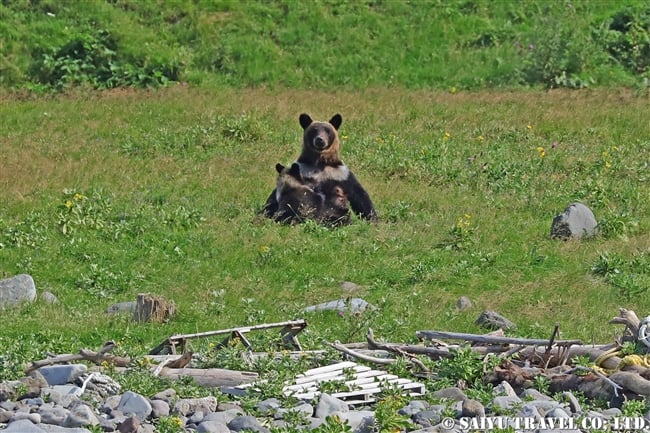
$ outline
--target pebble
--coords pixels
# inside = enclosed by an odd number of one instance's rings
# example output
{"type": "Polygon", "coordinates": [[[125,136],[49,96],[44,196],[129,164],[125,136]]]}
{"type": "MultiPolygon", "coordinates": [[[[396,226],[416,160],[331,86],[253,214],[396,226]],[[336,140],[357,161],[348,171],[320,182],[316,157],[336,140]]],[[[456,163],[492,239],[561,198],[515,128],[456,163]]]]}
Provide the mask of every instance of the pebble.
{"type": "MultiPolygon", "coordinates": [[[[121,392],[119,385],[106,375],[92,376],[83,394],[78,384],[86,380],[84,367],[73,365],[32,374],[28,382],[33,389],[29,396],[17,396],[14,390],[25,381],[2,382],[0,386],[4,393],[0,406],[0,432],[5,433],[89,433],[97,431],[121,433],[155,433],[160,417],[176,416],[181,422],[180,431],[194,431],[200,433],[232,433],[237,432],[270,433],[273,429],[290,430],[294,427],[284,417],[291,412],[299,412],[305,424],[301,429],[307,431],[326,423],[326,418],[333,415],[348,424],[352,433],[371,433],[376,430],[375,413],[366,406],[357,407],[325,393],[313,401],[301,401],[288,405],[286,400],[271,398],[258,402],[255,409],[256,416],[249,414],[236,402],[222,401],[213,396],[198,398],[180,398],[172,388],[162,391],[149,398],[131,391],[121,392]]],[[[460,388],[450,387],[431,392],[432,399],[413,399],[397,412],[413,421],[408,433],[467,432],[460,429],[460,418],[501,417],[511,423],[514,416],[542,421],[547,418],[573,418],[578,426],[583,417],[608,419],[622,416],[620,409],[612,408],[600,411],[584,411],[578,399],[569,391],[554,395],[557,399],[533,389],[527,389],[517,395],[510,385],[504,382],[494,388],[491,400],[487,402],[471,398],[460,388]],[[450,415],[456,419],[453,426],[448,425],[450,415]]]]}

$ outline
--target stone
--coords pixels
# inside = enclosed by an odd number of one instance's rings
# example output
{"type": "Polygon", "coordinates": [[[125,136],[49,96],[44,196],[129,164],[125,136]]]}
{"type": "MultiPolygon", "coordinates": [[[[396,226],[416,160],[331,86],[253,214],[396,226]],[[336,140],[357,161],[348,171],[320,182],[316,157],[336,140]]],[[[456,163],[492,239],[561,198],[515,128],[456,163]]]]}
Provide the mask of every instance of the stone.
{"type": "Polygon", "coordinates": [[[224,411],[208,413],[201,422],[203,423],[208,421],[212,421],[226,425],[235,418],[239,416],[244,415],[244,412],[240,409],[229,409],[224,411]]]}
{"type": "Polygon", "coordinates": [[[542,416],[539,411],[538,408],[533,405],[529,404],[524,404],[521,408],[519,412],[518,416],[525,418],[531,418],[537,420],[539,420],[542,416]]]}
{"type": "Polygon", "coordinates": [[[106,309],[106,313],[113,315],[122,313],[126,313],[130,315],[135,311],[137,303],[136,301],[128,301],[126,302],[122,302],[114,304],[110,306],[106,309]]]}
{"type": "Polygon", "coordinates": [[[525,400],[531,400],[529,399],[536,400],[546,400],[550,401],[554,400],[550,397],[545,395],[537,390],[533,388],[528,388],[523,391],[520,395],[521,398],[525,400]]]}
{"type": "Polygon", "coordinates": [[[562,393],[562,397],[568,402],[570,411],[575,414],[579,414],[582,412],[582,408],[578,400],[571,392],[566,391],[562,393]]]}
{"type": "Polygon", "coordinates": [[[560,214],[555,217],[552,223],[551,230],[551,238],[563,240],[587,238],[597,235],[597,222],[591,209],[583,204],[579,203],[572,203],[560,214]]]}
{"type": "Polygon", "coordinates": [[[203,421],[198,425],[197,430],[198,433],[230,433],[230,430],[226,424],[216,421],[203,421]]]}
{"type": "Polygon", "coordinates": [[[64,385],[69,383],[73,383],[75,379],[76,379],[87,371],[86,365],[82,364],[71,364],[67,365],[54,365],[42,367],[39,370],[40,372],[46,380],[49,386],[58,385],[64,385]]]}
{"type": "Polygon", "coordinates": [[[368,309],[373,311],[377,308],[360,298],[350,298],[346,299],[342,299],[319,304],[317,305],[305,307],[302,312],[310,312],[330,310],[339,311],[348,311],[352,313],[356,313],[363,312],[368,309]]]}
{"type": "Polygon", "coordinates": [[[117,409],[127,416],[134,415],[141,421],[145,421],[153,411],[150,402],[146,398],[141,395],[128,390],[122,396],[117,409]]]}
{"type": "Polygon", "coordinates": [[[424,410],[415,414],[411,417],[413,422],[423,427],[430,427],[436,425],[440,422],[442,417],[440,411],[434,410],[424,410]]]}
{"type": "Polygon", "coordinates": [[[81,392],[81,389],[75,385],[55,385],[41,390],[41,395],[50,401],[63,407],[66,408],[70,407],[73,403],[79,400],[78,396],[81,392]]]}
{"type": "Polygon", "coordinates": [[[189,399],[179,399],[175,404],[172,412],[185,416],[186,416],[200,410],[206,414],[210,412],[215,412],[218,406],[218,400],[213,396],[208,396],[208,397],[189,399]]]}
{"type": "Polygon", "coordinates": [[[495,396],[498,395],[502,395],[516,397],[518,396],[510,384],[506,381],[503,381],[493,389],[493,393],[495,396]]]}
{"type": "Polygon", "coordinates": [[[269,429],[261,425],[259,421],[253,416],[246,415],[242,416],[238,416],[228,423],[227,427],[232,431],[238,432],[243,431],[247,431],[257,433],[270,433],[269,429]]]}
{"type": "Polygon", "coordinates": [[[336,412],[348,412],[349,408],[348,404],[342,400],[336,398],[326,393],[321,393],[315,412],[315,417],[318,418],[324,419],[328,416],[336,412]]]}
{"type": "Polygon", "coordinates": [[[45,410],[41,409],[40,413],[41,415],[41,422],[48,424],[62,425],[70,412],[64,408],[60,406],[54,406],[53,408],[45,410]]]}
{"type": "Polygon", "coordinates": [[[169,416],[170,412],[170,406],[166,401],[162,400],[151,400],[150,402],[152,409],[152,414],[153,418],[158,418],[165,417],[169,416]]]}
{"type": "Polygon", "coordinates": [[[342,412],[336,414],[343,422],[347,421],[351,428],[354,433],[371,433],[374,422],[374,412],[367,410],[354,410],[356,411],[342,412]]]}
{"type": "Polygon", "coordinates": [[[30,275],[24,274],[20,274],[13,277],[0,280],[0,307],[11,306],[25,302],[33,302],[36,298],[36,289],[34,281],[30,275]]]}
{"type": "Polygon", "coordinates": [[[563,409],[559,407],[556,407],[546,413],[545,417],[550,418],[570,418],[571,416],[563,409]]]}
{"type": "Polygon", "coordinates": [[[45,431],[28,420],[19,420],[8,424],[6,429],[2,430],[3,433],[46,433],[45,431]]]}
{"type": "Polygon", "coordinates": [[[433,393],[433,397],[439,399],[449,399],[457,401],[462,401],[468,398],[467,397],[464,392],[460,389],[456,387],[447,387],[449,388],[444,388],[433,393]]]}
{"type": "Polygon", "coordinates": [[[488,310],[482,312],[477,319],[475,323],[481,327],[494,330],[498,329],[509,330],[516,329],[516,325],[512,322],[498,313],[493,311],[488,310]]]}
{"type": "Polygon", "coordinates": [[[521,404],[522,402],[520,398],[516,396],[496,396],[492,401],[492,405],[497,412],[497,409],[503,410],[507,410],[521,404]]]}
{"type": "Polygon", "coordinates": [[[472,399],[467,399],[462,402],[462,409],[461,416],[466,417],[485,417],[485,409],[483,405],[479,401],[472,399]]]}
{"type": "Polygon", "coordinates": [[[20,412],[15,412],[13,416],[11,417],[9,421],[10,423],[22,420],[27,420],[33,423],[34,424],[40,424],[41,422],[41,415],[38,413],[22,412],[18,411],[20,412]]]}
{"type": "Polygon", "coordinates": [[[173,388],[169,388],[167,389],[162,391],[156,394],[152,397],[152,400],[162,400],[168,403],[169,405],[176,397],[176,392],[173,388]]]}
{"type": "Polygon", "coordinates": [[[140,426],[140,422],[136,416],[131,416],[119,424],[118,429],[119,433],[138,433],[138,427],[140,426]]]}
{"type": "Polygon", "coordinates": [[[458,311],[463,311],[468,309],[472,307],[472,303],[470,299],[466,296],[461,296],[457,301],[456,303],[456,307],[458,311]]]}
{"type": "Polygon", "coordinates": [[[415,414],[424,410],[428,409],[429,405],[426,401],[418,400],[413,400],[408,403],[408,405],[398,410],[398,413],[401,415],[411,416],[415,414]]]}
{"type": "Polygon", "coordinates": [[[275,398],[268,398],[257,403],[256,406],[257,410],[262,414],[273,413],[281,407],[281,403],[279,399],[275,398]]]}
{"type": "Polygon", "coordinates": [[[57,297],[52,293],[48,291],[46,291],[41,294],[41,298],[45,303],[50,304],[55,304],[59,302],[57,297]]]}
{"type": "Polygon", "coordinates": [[[92,408],[81,402],[70,407],[70,411],[67,417],[63,423],[63,427],[79,427],[99,425],[99,421],[92,408]]]}
{"type": "Polygon", "coordinates": [[[359,290],[360,286],[355,283],[348,281],[345,281],[341,282],[340,287],[344,293],[350,294],[355,292],[359,290]]]}

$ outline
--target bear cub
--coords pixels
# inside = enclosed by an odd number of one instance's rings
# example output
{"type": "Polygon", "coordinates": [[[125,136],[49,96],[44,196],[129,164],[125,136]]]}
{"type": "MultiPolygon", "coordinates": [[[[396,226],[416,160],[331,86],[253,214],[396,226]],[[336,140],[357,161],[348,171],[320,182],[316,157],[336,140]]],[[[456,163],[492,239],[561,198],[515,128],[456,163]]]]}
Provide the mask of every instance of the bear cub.
{"type": "Polygon", "coordinates": [[[280,164],[276,164],[276,169],[278,173],[278,178],[276,184],[276,199],[278,203],[278,209],[275,213],[274,218],[277,222],[290,223],[299,223],[308,219],[312,219],[324,225],[336,226],[350,223],[350,217],[347,198],[341,188],[332,182],[328,182],[314,186],[304,181],[300,172],[300,166],[294,162],[291,166],[285,167],[280,164]]]}

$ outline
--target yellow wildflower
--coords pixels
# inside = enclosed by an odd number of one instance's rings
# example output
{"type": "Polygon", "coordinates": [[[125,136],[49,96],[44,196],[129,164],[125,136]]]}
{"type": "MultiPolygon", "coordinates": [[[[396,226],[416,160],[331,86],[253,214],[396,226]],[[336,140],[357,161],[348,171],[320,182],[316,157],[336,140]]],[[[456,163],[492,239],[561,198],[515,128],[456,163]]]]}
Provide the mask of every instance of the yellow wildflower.
{"type": "Polygon", "coordinates": [[[72,209],[70,208],[74,205],[73,204],[71,200],[67,200],[65,203],[65,207],[68,209],[72,209]]]}
{"type": "Polygon", "coordinates": [[[546,156],[546,152],[544,148],[540,146],[536,148],[536,149],[538,153],[540,158],[544,158],[546,156]]]}

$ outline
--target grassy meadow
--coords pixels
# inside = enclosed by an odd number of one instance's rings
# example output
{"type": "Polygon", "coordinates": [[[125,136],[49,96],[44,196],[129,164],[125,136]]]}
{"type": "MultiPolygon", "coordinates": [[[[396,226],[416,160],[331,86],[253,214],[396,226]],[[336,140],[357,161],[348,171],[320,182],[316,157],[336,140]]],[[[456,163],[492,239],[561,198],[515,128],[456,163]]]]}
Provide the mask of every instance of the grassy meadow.
{"type": "MultiPolygon", "coordinates": [[[[36,302],[0,311],[0,380],[22,376],[25,363],[46,355],[96,348],[111,338],[120,343],[115,353],[140,357],[170,335],[305,318],[310,326],[298,336],[305,349],[322,349],[323,341],[362,342],[369,326],[380,340],[414,342],[417,329],[483,333],[473,322],[483,310],[495,310],[517,323],[516,337],[549,337],[557,322],[562,337],[609,343],[622,330],[607,324],[621,306],[650,315],[650,121],[650,12],[646,1],[522,1],[460,0],[343,2],[335,0],[295,1],[85,1],[19,0],[0,3],[0,277],[32,274],[39,294],[52,291],[59,303],[36,302]],[[257,215],[275,183],[275,163],[292,163],[300,152],[302,131],[297,118],[304,111],[321,121],[341,112],[342,156],[372,197],[380,218],[378,225],[359,221],[335,231],[311,224],[280,226],[257,215]],[[601,226],[599,238],[564,242],[548,239],[553,218],[575,200],[590,206],[601,226]],[[114,303],[135,300],[138,293],[157,294],[175,302],[178,314],[163,324],[135,324],[125,315],[110,316],[104,311],[114,303]],[[361,297],[378,308],[360,315],[301,312],[308,305],[350,297],[361,297]],[[473,307],[458,312],[456,302],[462,295],[471,298],[473,307]],[[352,291],[340,287],[345,280],[359,285],[352,291]]],[[[249,335],[257,349],[268,350],[270,334],[249,335]]],[[[192,350],[203,352],[206,342],[196,342],[192,350]]]]}
{"type": "Polygon", "coordinates": [[[40,301],[2,312],[2,376],[18,375],[20,363],[42,356],[43,351],[74,351],[115,338],[124,354],[142,355],[170,335],[306,317],[310,325],[299,337],[306,348],[321,348],[321,340],[362,341],[369,326],[380,339],[412,343],[417,329],[483,333],[474,323],[481,310],[494,309],[517,323],[516,336],[548,337],[557,322],[562,337],[608,343],[619,329],[607,323],[621,305],[645,315],[649,310],[650,258],[648,164],[650,133],[648,98],[627,90],[439,92],[376,88],[354,91],[205,89],[178,85],[155,91],[121,90],[77,93],[48,98],[22,98],[5,94],[0,105],[3,144],[0,148],[0,261],[4,277],[26,272],[34,277],[39,294],[48,289],[60,299],[57,305],[40,301]],[[303,110],[322,120],[341,112],[342,156],[372,196],[381,220],[375,225],[360,221],[334,231],[311,224],[283,227],[256,215],[275,183],[275,162],[291,163],[300,151],[302,131],[296,118],[303,110]],[[601,225],[602,235],[593,240],[564,242],[549,239],[551,220],[574,200],[590,205],[601,225]],[[139,292],[160,295],[177,303],[178,315],[163,325],[133,324],[129,317],[104,314],[110,304],[134,299],[139,292]],[[349,296],[363,298],[379,309],[359,316],[300,312],[303,307],[349,296]],[[464,294],[474,302],[470,309],[458,312],[455,301],[464,294]],[[360,288],[352,293],[341,290],[341,281],[355,282],[360,288]]]}

